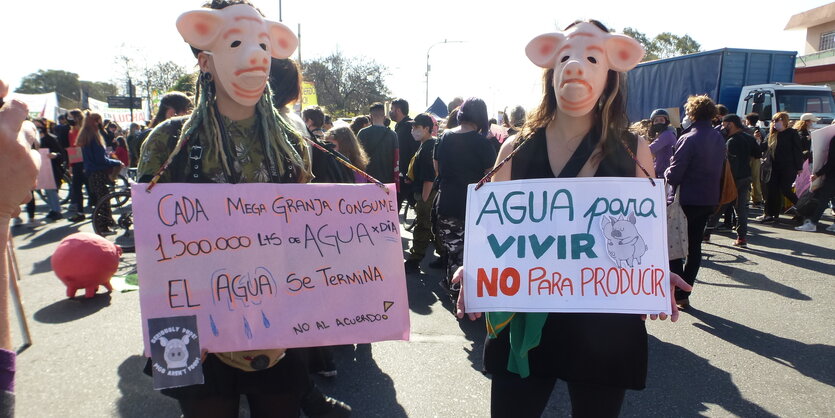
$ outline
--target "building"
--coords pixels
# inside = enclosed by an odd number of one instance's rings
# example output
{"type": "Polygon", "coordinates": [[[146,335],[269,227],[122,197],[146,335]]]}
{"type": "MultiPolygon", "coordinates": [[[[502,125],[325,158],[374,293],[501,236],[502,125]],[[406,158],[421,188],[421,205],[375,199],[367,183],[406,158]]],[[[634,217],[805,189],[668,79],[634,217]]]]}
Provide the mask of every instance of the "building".
{"type": "Polygon", "coordinates": [[[784,30],[806,29],[806,40],[803,55],[797,57],[795,72],[795,82],[800,84],[827,85],[835,90],[835,2],[791,16],[784,30]]]}

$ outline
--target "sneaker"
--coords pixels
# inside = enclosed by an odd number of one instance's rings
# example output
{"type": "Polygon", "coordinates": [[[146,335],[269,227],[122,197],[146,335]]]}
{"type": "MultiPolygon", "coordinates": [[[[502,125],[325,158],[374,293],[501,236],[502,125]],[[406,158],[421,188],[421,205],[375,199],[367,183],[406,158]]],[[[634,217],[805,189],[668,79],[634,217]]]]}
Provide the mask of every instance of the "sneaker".
{"type": "Polygon", "coordinates": [[[685,298],[676,300],[676,303],[680,311],[681,310],[686,310],[690,305],[689,298],[685,297],[685,298]]]}
{"type": "Polygon", "coordinates": [[[410,259],[405,261],[404,266],[405,270],[407,274],[412,273],[419,273],[420,271],[420,261],[415,259],[410,259]]]}
{"type": "Polygon", "coordinates": [[[785,210],[784,213],[785,214],[793,215],[797,214],[797,210],[795,206],[791,206],[791,207],[785,210]]]}
{"type": "Polygon", "coordinates": [[[25,225],[28,227],[35,227],[40,226],[46,224],[46,222],[42,220],[31,218],[25,225]]]}
{"type": "Polygon", "coordinates": [[[795,227],[794,229],[798,231],[812,232],[816,232],[817,228],[816,224],[815,224],[808,219],[806,219],[801,226],[795,227]]]}
{"type": "Polygon", "coordinates": [[[428,264],[429,268],[440,269],[446,269],[447,265],[447,263],[445,257],[439,257],[428,264]]]}
{"type": "Polygon", "coordinates": [[[312,390],[301,400],[301,409],[307,417],[314,418],[335,418],[350,417],[352,408],[345,403],[323,394],[314,386],[312,390]]]}
{"type": "Polygon", "coordinates": [[[747,240],[744,238],[737,238],[733,243],[734,246],[741,247],[747,247],[747,240]]]}
{"type": "Polygon", "coordinates": [[[85,219],[85,215],[81,213],[76,213],[76,214],[72,216],[69,218],[68,219],[70,222],[75,223],[82,221],[85,219]]]}
{"type": "Polygon", "coordinates": [[[61,213],[53,211],[50,211],[45,217],[45,219],[47,219],[55,221],[63,219],[63,217],[61,213]]]}
{"type": "Polygon", "coordinates": [[[776,222],[776,218],[773,216],[763,215],[754,219],[764,224],[776,222]]]}
{"type": "Polygon", "coordinates": [[[835,232],[835,223],[832,224],[824,230],[831,232],[835,232]]]}

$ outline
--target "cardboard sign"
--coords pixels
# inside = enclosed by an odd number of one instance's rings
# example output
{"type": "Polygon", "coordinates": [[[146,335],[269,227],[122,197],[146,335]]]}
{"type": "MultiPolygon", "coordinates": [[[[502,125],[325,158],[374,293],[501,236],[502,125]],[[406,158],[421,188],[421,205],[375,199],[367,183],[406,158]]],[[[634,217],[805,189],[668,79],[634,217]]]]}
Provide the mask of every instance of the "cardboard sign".
{"type": "Polygon", "coordinates": [[[390,194],[376,185],[292,184],[158,184],[147,194],[145,184],[132,185],[137,263],[146,353],[152,353],[147,319],[195,315],[201,347],[211,352],[221,352],[347,344],[409,339],[409,313],[394,185],[389,185],[390,194]]]}
{"type": "Polygon", "coordinates": [[[670,303],[665,188],[659,180],[654,187],[646,178],[574,178],[570,179],[541,179],[488,183],[476,191],[471,184],[468,193],[464,261],[464,293],[467,312],[586,312],[609,313],[671,313],[670,303]]]}
{"type": "Polygon", "coordinates": [[[57,189],[55,179],[53,173],[51,161],[49,157],[50,151],[44,148],[38,150],[41,156],[41,165],[37,180],[37,188],[42,190],[57,189]]]}

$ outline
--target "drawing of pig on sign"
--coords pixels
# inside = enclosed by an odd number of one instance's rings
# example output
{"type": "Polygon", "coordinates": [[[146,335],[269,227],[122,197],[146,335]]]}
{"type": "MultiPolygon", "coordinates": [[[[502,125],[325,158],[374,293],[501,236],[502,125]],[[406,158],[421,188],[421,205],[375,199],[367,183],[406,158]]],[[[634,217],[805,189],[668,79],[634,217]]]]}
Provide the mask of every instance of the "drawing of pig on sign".
{"type": "Polygon", "coordinates": [[[648,248],[644,240],[640,234],[636,225],[637,219],[633,211],[625,219],[621,214],[617,218],[610,216],[604,216],[601,220],[601,228],[606,241],[606,251],[609,257],[615,262],[618,267],[622,267],[622,262],[624,262],[631,268],[636,263],[640,265],[642,256],[646,253],[648,248]]]}
{"type": "Polygon", "coordinates": [[[185,335],[180,339],[176,338],[168,339],[164,337],[160,337],[159,342],[165,349],[164,352],[164,358],[168,369],[185,368],[188,364],[188,350],[187,346],[189,342],[189,336],[185,335]]]}

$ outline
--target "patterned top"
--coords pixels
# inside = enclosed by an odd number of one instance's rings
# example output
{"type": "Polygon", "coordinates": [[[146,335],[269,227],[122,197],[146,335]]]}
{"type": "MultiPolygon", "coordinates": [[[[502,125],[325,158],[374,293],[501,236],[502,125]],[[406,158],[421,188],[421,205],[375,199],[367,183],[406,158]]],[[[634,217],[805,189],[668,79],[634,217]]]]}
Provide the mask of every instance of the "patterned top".
{"type": "MultiPolygon", "coordinates": [[[[229,140],[229,145],[233,151],[234,159],[231,167],[239,177],[239,183],[261,183],[270,182],[270,178],[257,115],[254,115],[248,119],[233,121],[221,115],[229,140]]],[[[165,162],[171,152],[170,139],[179,133],[171,125],[171,118],[155,128],[142,145],[140,158],[137,170],[137,177],[141,178],[146,175],[153,176],[165,162]]],[[[202,158],[202,168],[207,178],[216,183],[230,183],[216,152],[209,152],[208,144],[202,143],[204,150],[202,158]]],[[[165,172],[158,182],[171,182],[171,173],[165,172]]],[[[187,152],[184,148],[181,152],[187,152]]]]}

